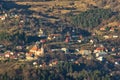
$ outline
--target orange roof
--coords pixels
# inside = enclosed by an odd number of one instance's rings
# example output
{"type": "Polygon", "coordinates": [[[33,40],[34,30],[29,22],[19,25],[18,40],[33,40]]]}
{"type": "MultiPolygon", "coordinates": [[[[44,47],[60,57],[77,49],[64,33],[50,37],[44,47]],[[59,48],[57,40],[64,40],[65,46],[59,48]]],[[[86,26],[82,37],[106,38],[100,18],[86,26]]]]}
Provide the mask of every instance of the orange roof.
{"type": "Polygon", "coordinates": [[[37,51],[38,49],[38,47],[36,45],[32,47],[31,50],[37,51]]]}
{"type": "Polygon", "coordinates": [[[105,30],[105,28],[103,27],[101,27],[100,30],[105,30]]]}
{"type": "Polygon", "coordinates": [[[104,50],[106,48],[102,47],[98,47],[98,48],[95,49],[97,50],[104,50]]]}
{"type": "Polygon", "coordinates": [[[34,53],[29,52],[28,54],[30,54],[30,55],[34,53]]]}

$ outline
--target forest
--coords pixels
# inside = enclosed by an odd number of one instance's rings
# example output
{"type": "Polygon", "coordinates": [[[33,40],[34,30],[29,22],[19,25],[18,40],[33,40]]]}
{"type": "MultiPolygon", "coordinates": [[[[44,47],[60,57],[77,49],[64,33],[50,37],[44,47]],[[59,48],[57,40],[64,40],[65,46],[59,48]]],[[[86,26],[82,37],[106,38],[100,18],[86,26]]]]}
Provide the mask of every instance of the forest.
{"type": "Polygon", "coordinates": [[[5,74],[1,74],[0,77],[1,80],[34,80],[32,79],[37,80],[59,80],[57,79],[62,80],[83,80],[87,79],[92,80],[112,80],[112,77],[113,79],[114,80],[115,76],[114,77],[110,76],[107,72],[106,70],[102,69],[100,71],[100,66],[101,68],[104,66],[99,65],[93,66],[91,70],[90,67],[92,66],[87,66],[86,64],[82,63],[79,64],[79,65],[72,63],[68,62],[62,63],[61,62],[59,63],[55,67],[51,67],[37,68],[31,68],[26,66],[28,65],[21,65],[18,69],[14,70],[11,72],[6,72],[5,74]]]}
{"type": "Polygon", "coordinates": [[[98,9],[91,9],[84,12],[82,12],[78,15],[74,16],[72,16],[72,22],[75,26],[85,28],[94,28],[98,26],[99,24],[100,26],[100,23],[104,20],[106,20],[112,17],[114,14],[110,9],[102,9],[96,8],[98,9]]]}

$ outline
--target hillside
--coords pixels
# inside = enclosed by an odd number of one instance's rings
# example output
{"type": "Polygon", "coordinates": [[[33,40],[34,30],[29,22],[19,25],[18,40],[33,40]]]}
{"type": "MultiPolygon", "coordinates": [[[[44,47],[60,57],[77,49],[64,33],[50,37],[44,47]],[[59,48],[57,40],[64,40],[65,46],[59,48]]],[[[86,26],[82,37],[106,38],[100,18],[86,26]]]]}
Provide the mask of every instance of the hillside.
{"type": "MultiPolygon", "coordinates": [[[[46,29],[45,33],[47,34],[54,33],[59,33],[62,31],[65,35],[67,32],[66,28],[69,27],[67,26],[74,28],[80,28],[88,30],[91,32],[95,32],[91,30],[95,30],[101,28],[99,27],[105,26],[110,23],[112,22],[116,22],[119,26],[120,18],[119,20],[120,12],[119,14],[120,8],[120,4],[119,6],[120,1],[118,0],[82,0],[72,1],[68,0],[64,1],[65,0],[57,1],[36,1],[27,1],[23,2],[19,0],[14,1],[12,2],[9,0],[8,2],[4,2],[2,3],[3,5],[2,9],[6,9],[4,10],[9,14],[10,18],[12,16],[10,15],[15,16],[14,14],[16,14],[19,18],[17,19],[7,19],[4,21],[8,23],[6,24],[5,24],[1,22],[0,26],[3,32],[5,31],[6,34],[6,32],[12,34],[9,36],[12,36],[16,34],[18,32],[23,33],[20,31],[24,30],[25,34],[28,35],[35,35],[39,34],[37,32],[39,29],[44,27],[44,31],[46,29]],[[95,12],[94,10],[95,10],[99,9],[97,10],[103,9],[104,11],[106,10],[110,10],[111,12],[109,15],[108,14],[109,18],[100,20],[102,19],[99,18],[102,16],[103,19],[106,14],[107,16],[107,11],[104,15],[104,12],[99,14],[99,13],[94,16],[95,12]],[[77,18],[74,20],[75,22],[72,21],[72,17],[80,15],[82,14],[86,17],[81,17],[81,22],[77,21],[79,22],[75,21],[78,20],[77,18]],[[92,11],[89,13],[89,11],[91,11],[93,10],[94,11],[94,15],[92,11]],[[90,29],[90,27],[93,28],[94,26],[94,29],[90,29]],[[13,24],[14,20],[16,22],[13,24]],[[91,16],[92,17],[87,17],[87,16],[91,16]],[[85,14],[88,12],[88,13],[90,14],[85,14]],[[18,27],[18,25],[20,26],[22,27],[18,27]],[[19,22],[22,21],[23,23],[19,22]],[[11,20],[11,22],[7,22],[10,21],[11,20]],[[79,24],[80,22],[80,25],[77,25],[79,24]],[[86,28],[84,27],[85,25],[86,27],[86,28]],[[90,20],[85,20],[88,19],[90,20]],[[76,22],[77,24],[75,24],[76,22]],[[89,24],[91,25],[88,25],[89,24]],[[34,34],[31,34],[32,33],[34,34]]],[[[114,26],[113,24],[112,26],[114,26]]],[[[6,36],[8,36],[7,34],[6,36]]]]}
{"type": "Polygon", "coordinates": [[[2,0],[0,3],[0,65],[0,80],[119,80],[120,78],[120,42],[120,5],[120,0],[2,0]]]}
{"type": "MultiPolygon", "coordinates": [[[[89,9],[100,8],[106,9],[110,9],[114,12],[119,12],[120,10],[120,1],[118,0],[87,0],[71,1],[64,1],[60,0],[62,1],[54,1],[46,2],[48,1],[44,2],[16,2],[17,4],[22,5],[27,5],[32,6],[29,9],[29,10],[37,12],[36,13],[35,15],[35,13],[31,15],[38,18],[44,18],[53,23],[56,21],[60,20],[58,19],[63,19],[63,16],[66,16],[66,20],[67,18],[66,14],[67,15],[69,14],[73,14],[75,15],[81,13],[79,12],[83,12],[89,9]]],[[[69,16],[68,17],[69,19],[69,16]]]]}
{"type": "MultiPolygon", "coordinates": [[[[35,11],[35,13],[32,13],[31,17],[32,16],[39,18],[47,18],[48,20],[49,22],[49,20],[54,22],[55,21],[56,21],[61,18],[63,18],[61,17],[71,12],[71,10],[73,14],[79,14],[81,12],[88,10],[88,9],[97,8],[112,9],[112,11],[114,11],[119,12],[120,10],[120,1],[118,0],[79,0],[75,1],[65,0],[60,0],[52,1],[48,2],[50,1],[41,2],[41,0],[32,0],[28,1],[28,0],[25,2],[20,2],[21,0],[14,0],[17,1],[18,2],[15,2],[15,3],[22,6],[32,6],[28,8],[28,10],[33,11],[35,11]],[[34,1],[38,1],[39,2],[34,2],[34,1]]],[[[8,7],[12,7],[15,8],[14,6],[10,5],[12,3],[8,4],[8,7]]],[[[11,0],[11,1],[15,1],[13,0],[11,0]]],[[[22,0],[22,1],[26,1],[24,0],[22,0]]]]}

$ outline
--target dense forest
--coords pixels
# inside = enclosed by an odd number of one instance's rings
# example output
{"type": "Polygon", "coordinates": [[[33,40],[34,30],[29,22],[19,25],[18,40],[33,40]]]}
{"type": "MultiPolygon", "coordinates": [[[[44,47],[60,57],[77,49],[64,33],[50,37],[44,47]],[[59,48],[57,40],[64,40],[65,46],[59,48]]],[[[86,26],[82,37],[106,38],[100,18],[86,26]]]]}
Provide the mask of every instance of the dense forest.
{"type": "Polygon", "coordinates": [[[0,79],[3,80],[34,80],[32,79],[37,80],[86,80],[84,79],[93,80],[113,80],[118,78],[116,77],[115,79],[115,76],[113,77],[106,73],[109,71],[104,70],[103,66],[99,64],[95,63],[98,65],[92,67],[89,65],[83,64],[85,63],[80,63],[79,65],[72,63],[68,62],[62,63],[60,62],[59,64],[54,67],[45,67],[44,65],[44,68],[31,68],[26,65],[25,64],[20,66],[19,68],[14,70],[11,72],[7,72],[4,74],[0,75],[0,79]]]}
{"type": "Polygon", "coordinates": [[[98,9],[91,9],[84,12],[81,12],[79,15],[75,16],[72,17],[72,22],[75,26],[79,27],[88,28],[94,28],[98,26],[103,20],[106,20],[112,17],[113,14],[114,16],[114,13],[109,9],[102,9],[96,8],[98,9]]]}
{"type": "MultiPolygon", "coordinates": [[[[82,80],[86,79],[95,80],[110,80],[110,76],[106,75],[108,74],[103,75],[101,74],[106,72],[102,71],[98,71],[98,70],[92,72],[88,72],[85,70],[83,70],[79,72],[75,71],[77,72],[69,73],[67,74],[66,72],[62,73],[60,73],[56,72],[58,73],[54,72],[56,71],[46,70],[37,69],[32,71],[29,73],[30,72],[27,72],[33,76],[31,76],[29,75],[24,77],[20,75],[16,75],[13,77],[8,76],[7,73],[3,75],[2,75],[0,79],[5,80],[34,80],[32,79],[39,80],[59,80],[57,79],[62,80],[82,80]],[[31,73],[33,72],[34,72],[36,73],[31,73]]],[[[58,70],[59,72],[59,69],[58,70]]]]}

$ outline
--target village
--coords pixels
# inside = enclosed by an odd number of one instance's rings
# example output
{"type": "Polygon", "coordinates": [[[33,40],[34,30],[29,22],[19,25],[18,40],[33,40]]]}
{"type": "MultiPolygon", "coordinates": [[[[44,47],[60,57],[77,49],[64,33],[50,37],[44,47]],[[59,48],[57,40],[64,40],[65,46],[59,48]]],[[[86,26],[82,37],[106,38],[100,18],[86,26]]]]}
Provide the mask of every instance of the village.
{"type": "MultiPolygon", "coordinates": [[[[82,66],[83,64],[88,65],[97,64],[97,66],[100,65],[107,65],[108,68],[106,68],[111,76],[114,74],[120,74],[120,71],[118,70],[120,66],[120,23],[115,21],[108,22],[108,23],[104,25],[100,25],[100,26],[96,28],[91,30],[87,30],[80,28],[73,27],[73,25],[67,23],[67,22],[62,24],[62,20],[56,17],[57,21],[53,23],[52,23],[45,21],[48,19],[40,18],[42,17],[37,18],[33,15],[31,16],[32,11],[27,13],[27,10],[25,15],[21,14],[23,12],[24,14],[24,10],[22,11],[22,9],[18,11],[15,9],[13,9],[9,11],[4,10],[1,4],[0,7],[0,34],[0,63],[10,63],[15,61],[21,63],[25,62],[26,63],[30,63],[31,66],[38,69],[51,68],[56,68],[60,64],[68,63],[79,66],[82,66]],[[7,37],[6,35],[7,32],[7,37]]],[[[42,13],[35,13],[40,15],[42,13]]],[[[90,67],[86,69],[91,69],[90,67]]]]}
{"type": "MultiPolygon", "coordinates": [[[[83,36],[76,33],[77,31],[73,29],[66,34],[65,36],[59,33],[54,33],[49,35],[45,35],[44,31],[43,29],[39,29],[38,34],[38,40],[31,45],[25,47],[20,45],[16,46],[17,52],[8,50],[3,53],[1,52],[0,56],[0,60],[12,59],[19,60],[26,60],[30,61],[33,60],[38,60],[38,59],[46,54],[57,53],[57,52],[63,54],[71,54],[71,55],[75,54],[76,56],[81,55],[81,57],[86,58],[84,59],[90,60],[95,59],[99,61],[104,61],[107,56],[114,56],[119,57],[120,55],[120,49],[118,45],[118,47],[108,46],[104,45],[106,44],[101,43],[102,41],[97,37],[100,36],[101,38],[101,34],[103,37],[102,40],[110,39],[113,40],[119,38],[119,35],[114,35],[108,34],[110,35],[105,35],[103,36],[102,33],[107,30],[107,31],[114,32],[114,30],[120,31],[119,28],[119,26],[115,27],[115,28],[113,27],[108,29],[102,28],[100,28],[99,32],[101,31],[100,35],[96,34],[98,33],[93,33],[91,37],[83,37],[83,36]],[[24,52],[25,49],[27,49],[27,52],[24,52]],[[62,37],[63,36],[65,37],[62,37]]],[[[110,61],[118,65],[120,65],[120,61],[119,58],[114,60],[111,59],[110,61]]],[[[4,44],[1,44],[0,47],[1,51],[4,48],[4,44]]],[[[79,63],[77,61],[77,60],[75,61],[73,57],[71,60],[71,61],[79,63]]],[[[6,13],[3,17],[5,18],[8,17],[6,13]]],[[[18,15],[15,15],[15,19],[16,17],[18,15]]],[[[57,64],[56,62],[52,64],[57,64]]],[[[1,20],[5,20],[3,19],[1,18],[1,20]]]]}
{"type": "MultiPolygon", "coordinates": [[[[18,45],[15,47],[17,51],[7,50],[3,53],[2,54],[2,49],[4,49],[4,44],[0,44],[0,51],[1,49],[0,56],[0,60],[12,59],[19,60],[35,60],[40,59],[38,58],[45,55],[46,54],[54,52],[53,53],[61,52],[61,54],[75,54],[76,56],[81,55],[81,57],[83,57],[89,60],[95,59],[99,61],[103,61],[106,57],[107,56],[115,56],[119,57],[120,55],[120,50],[119,46],[110,46],[107,45],[103,42],[101,41],[110,40],[115,40],[119,39],[120,26],[119,23],[114,22],[108,24],[107,27],[100,27],[97,31],[96,29],[93,33],[89,33],[92,35],[89,37],[84,37],[83,35],[87,34],[85,33],[80,32],[83,30],[75,29],[71,27],[68,28],[68,31],[64,32],[67,34],[63,34],[62,32],[58,32],[49,34],[46,35],[45,30],[45,28],[41,28],[34,34],[37,34],[38,38],[37,40],[30,45],[29,46],[23,45],[18,45]]],[[[17,25],[25,31],[24,25],[28,22],[26,21],[30,19],[29,18],[27,19],[27,16],[25,16],[23,17],[22,15],[14,13],[14,11],[9,12],[3,11],[0,16],[0,22],[5,22],[9,19],[11,20],[8,22],[12,23],[12,20],[17,20],[16,25],[17,25]],[[24,19],[25,17],[26,19],[24,19]]],[[[115,59],[117,60],[110,60],[113,62],[118,65],[120,64],[120,60],[118,59],[119,60],[115,59]]],[[[76,62],[74,59],[72,61],[76,62]]],[[[1,8],[2,10],[2,6],[1,4],[1,8]]],[[[31,34],[29,31],[29,35],[31,34]]],[[[108,44],[110,45],[110,43],[108,44]]]]}

